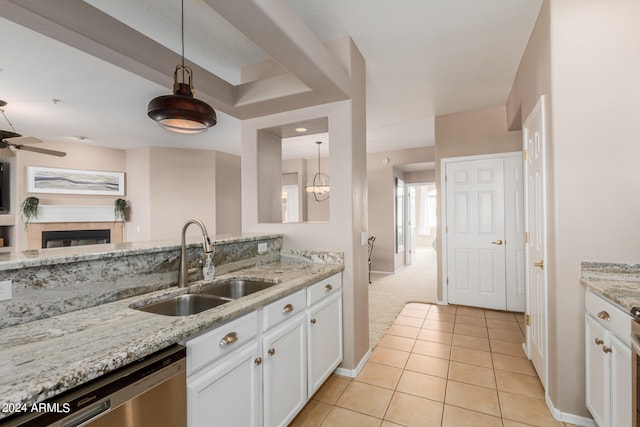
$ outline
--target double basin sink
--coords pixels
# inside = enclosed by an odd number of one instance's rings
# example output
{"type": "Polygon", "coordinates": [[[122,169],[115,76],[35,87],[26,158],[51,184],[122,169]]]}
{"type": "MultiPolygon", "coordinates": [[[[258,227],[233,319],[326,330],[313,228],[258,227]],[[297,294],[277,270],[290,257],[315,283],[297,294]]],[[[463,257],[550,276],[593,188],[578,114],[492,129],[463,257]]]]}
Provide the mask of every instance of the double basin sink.
{"type": "Polygon", "coordinates": [[[199,313],[242,297],[246,296],[275,285],[274,283],[253,280],[233,279],[212,286],[201,289],[193,293],[183,294],[145,305],[136,308],[141,311],[170,316],[186,316],[199,313]]]}

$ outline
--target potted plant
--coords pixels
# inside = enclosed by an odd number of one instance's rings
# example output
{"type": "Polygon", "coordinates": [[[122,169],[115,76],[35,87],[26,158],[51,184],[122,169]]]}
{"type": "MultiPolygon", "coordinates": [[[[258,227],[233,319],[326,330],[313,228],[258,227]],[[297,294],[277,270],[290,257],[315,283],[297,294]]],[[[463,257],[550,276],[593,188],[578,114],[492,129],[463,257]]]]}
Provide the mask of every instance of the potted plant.
{"type": "Polygon", "coordinates": [[[22,203],[20,207],[23,221],[26,227],[33,219],[38,217],[39,198],[31,196],[26,198],[22,203]]]}
{"type": "Polygon", "coordinates": [[[123,198],[119,198],[115,200],[114,205],[114,212],[116,221],[120,220],[121,221],[125,221],[126,210],[128,207],[126,200],[122,199],[123,198]]]}

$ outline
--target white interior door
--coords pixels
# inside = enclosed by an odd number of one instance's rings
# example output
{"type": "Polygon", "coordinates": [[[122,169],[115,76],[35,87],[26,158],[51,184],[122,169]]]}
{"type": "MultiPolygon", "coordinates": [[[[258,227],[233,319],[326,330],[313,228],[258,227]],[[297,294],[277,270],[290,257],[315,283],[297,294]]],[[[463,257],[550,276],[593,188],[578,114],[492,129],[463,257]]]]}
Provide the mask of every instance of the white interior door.
{"type": "Polygon", "coordinates": [[[406,206],[405,213],[406,223],[405,227],[406,231],[405,264],[410,265],[412,264],[415,256],[416,232],[416,206],[415,202],[416,198],[416,193],[415,186],[411,185],[406,185],[406,206]]]}
{"type": "Polygon", "coordinates": [[[523,125],[523,132],[525,155],[525,226],[528,236],[525,249],[526,312],[528,317],[527,336],[527,353],[533,364],[545,389],[547,385],[547,278],[544,266],[547,248],[546,211],[545,128],[545,97],[542,96],[523,125]]]}
{"type": "Polygon", "coordinates": [[[503,158],[486,158],[477,160],[447,162],[445,168],[446,192],[446,249],[447,263],[448,303],[506,310],[505,254],[504,167],[503,158]]]}

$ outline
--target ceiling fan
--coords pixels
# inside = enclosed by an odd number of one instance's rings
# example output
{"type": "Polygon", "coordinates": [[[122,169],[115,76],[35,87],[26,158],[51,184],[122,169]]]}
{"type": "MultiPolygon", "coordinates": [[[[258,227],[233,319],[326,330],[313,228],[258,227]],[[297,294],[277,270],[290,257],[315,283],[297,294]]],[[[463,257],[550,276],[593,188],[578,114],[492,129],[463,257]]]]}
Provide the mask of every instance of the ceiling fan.
{"type": "Polygon", "coordinates": [[[67,156],[65,152],[36,147],[32,147],[26,144],[42,143],[43,141],[35,137],[23,136],[16,132],[12,124],[7,117],[3,108],[8,103],[0,99],[0,111],[11,129],[12,131],[0,130],[0,156],[16,156],[12,149],[29,151],[49,155],[61,157],[67,156]]]}

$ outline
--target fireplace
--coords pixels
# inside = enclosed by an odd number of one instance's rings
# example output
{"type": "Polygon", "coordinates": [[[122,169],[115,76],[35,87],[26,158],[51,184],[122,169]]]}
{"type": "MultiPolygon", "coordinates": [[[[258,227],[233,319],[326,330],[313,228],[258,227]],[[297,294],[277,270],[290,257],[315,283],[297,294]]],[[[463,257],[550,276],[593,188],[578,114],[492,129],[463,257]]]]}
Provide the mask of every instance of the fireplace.
{"type": "Polygon", "coordinates": [[[69,230],[47,231],[42,231],[42,248],[50,248],[75,246],[110,243],[111,241],[111,229],[96,229],[94,230],[69,230]]]}

